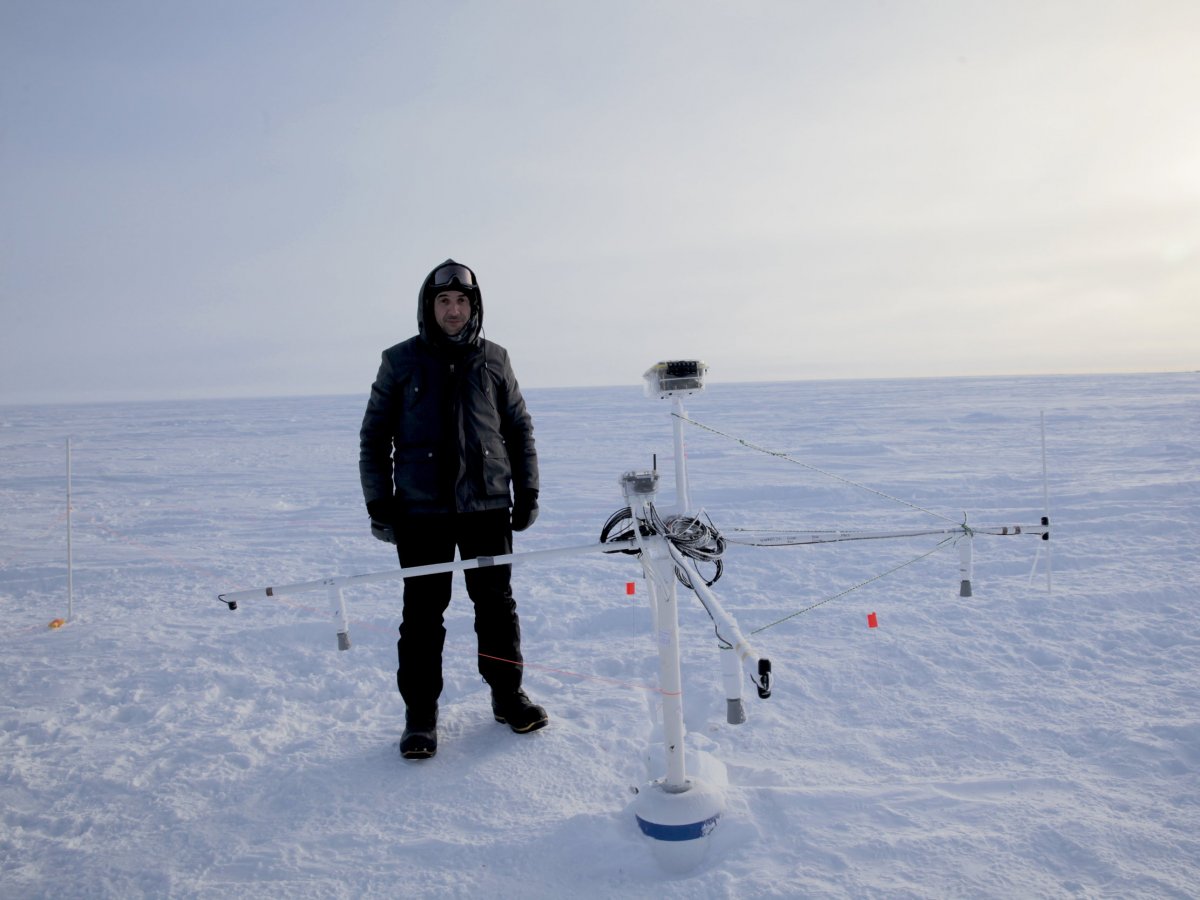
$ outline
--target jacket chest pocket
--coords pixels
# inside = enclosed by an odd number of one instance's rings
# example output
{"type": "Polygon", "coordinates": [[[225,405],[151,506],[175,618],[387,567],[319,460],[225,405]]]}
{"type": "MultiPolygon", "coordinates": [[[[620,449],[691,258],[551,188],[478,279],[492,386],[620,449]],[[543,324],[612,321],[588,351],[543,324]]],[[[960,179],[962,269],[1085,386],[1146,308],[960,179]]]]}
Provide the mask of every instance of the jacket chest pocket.
{"type": "Polygon", "coordinates": [[[429,422],[437,420],[429,414],[429,405],[433,399],[422,380],[415,373],[406,376],[398,382],[393,401],[394,421],[394,430],[398,444],[429,443],[432,438],[432,428],[429,422]]]}
{"type": "MultiPolygon", "coordinates": [[[[507,455],[502,440],[498,438],[501,428],[501,418],[498,400],[499,396],[497,382],[486,367],[481,367],[473,376],[470,383],[470,395],[467,399],[467,410],[472,422],[473,431],[481,435],[493,435],[498,443],[498,450],[507,460],[507,455]]],[[[484,449],[491,448],[492,437],[484,439],[484,449]]]]}

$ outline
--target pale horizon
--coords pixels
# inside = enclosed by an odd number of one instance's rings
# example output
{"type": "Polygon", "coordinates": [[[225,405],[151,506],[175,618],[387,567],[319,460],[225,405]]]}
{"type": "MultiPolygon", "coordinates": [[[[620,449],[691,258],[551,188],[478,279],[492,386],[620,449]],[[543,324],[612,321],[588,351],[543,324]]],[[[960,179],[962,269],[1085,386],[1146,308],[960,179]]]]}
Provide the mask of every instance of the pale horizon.
{"type": "Polygon", "coordinates": [[[1200,70],[1200,5],[1173,0],[1101,7],[1081,2],[990,4],[759,3],[750,10],[706,3],[584,4],[467,2],[450,9],[391,2],[223,6],[188,1],[160,6],[118,3],[4,4],[0,14],[0,404],[366,393],[383,349],[416,332],[416,290],[427,272],[449,256],[473,266],[484,292],[486,337],[508,348],[523,387],[630,385],[657,359],[705,358],[715,382],[1193,371],[1200,365],[1200,120],[1192,114],[1200,70]]]}

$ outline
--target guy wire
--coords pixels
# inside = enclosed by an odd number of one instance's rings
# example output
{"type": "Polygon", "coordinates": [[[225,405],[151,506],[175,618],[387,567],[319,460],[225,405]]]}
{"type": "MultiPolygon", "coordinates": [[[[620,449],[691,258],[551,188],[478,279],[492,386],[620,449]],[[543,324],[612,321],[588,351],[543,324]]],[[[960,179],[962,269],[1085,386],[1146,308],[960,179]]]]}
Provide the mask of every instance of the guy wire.
{"type": "Polygon", "coordinates": [[[778,451],[771,450],[699,422],[687,416],[672,412],[674,416],[702,429],[734,441],[748,448],[795,464],[842,483],[870,492],[886,499],[909,507],[920,512],[957,524],[956,520],[944,515],[841,476],[828,472],[778,451]]]}
{"type": "Polygon", "coordinates": [[[941,541],[929,551],[866,580],[843,591],[754,630],[750,632],[751,636],[759,633],[849,594],[874,582],[882,579],[933,554],[948,544],[956,541],[958,537],[952,536],[941,541]]]}

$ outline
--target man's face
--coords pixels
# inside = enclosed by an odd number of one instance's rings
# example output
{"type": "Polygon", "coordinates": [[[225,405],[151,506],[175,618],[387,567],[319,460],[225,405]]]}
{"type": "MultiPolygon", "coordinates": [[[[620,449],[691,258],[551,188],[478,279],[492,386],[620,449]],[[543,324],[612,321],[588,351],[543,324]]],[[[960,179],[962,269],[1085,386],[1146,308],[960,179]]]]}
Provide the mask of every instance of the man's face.
{"type": "Polygon", "coordinates": [[[438,293],[435,297],[433,306],[436,323],[447,336],[456,336],[467,325],[471,316],[471,308],[470,301],[467,295],[460,291],[450,290],[438,293]]]}

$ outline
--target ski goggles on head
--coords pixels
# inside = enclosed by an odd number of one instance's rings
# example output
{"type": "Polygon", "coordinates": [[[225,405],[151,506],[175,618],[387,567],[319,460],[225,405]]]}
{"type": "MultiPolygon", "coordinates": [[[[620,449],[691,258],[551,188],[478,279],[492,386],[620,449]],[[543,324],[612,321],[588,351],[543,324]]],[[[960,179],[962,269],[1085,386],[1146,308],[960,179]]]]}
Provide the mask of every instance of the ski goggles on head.
{"type": "Polygon", "coordinates": [[[477,287],[473,272],[464,265],[456,264],[449,264],[441,267],[434,272],[431,281],[431,288],[449,288],[456,282],[460,287],[473,289],[477,287]]]}

